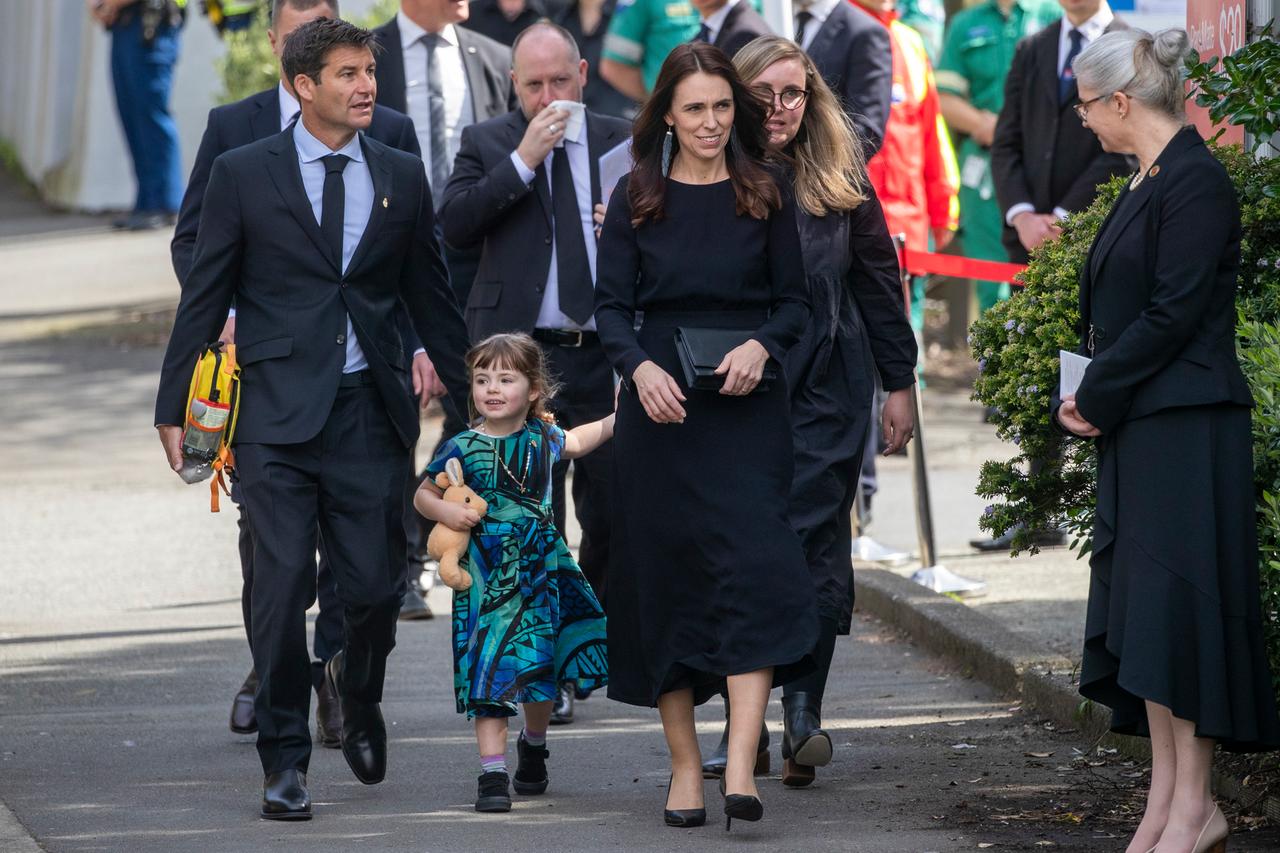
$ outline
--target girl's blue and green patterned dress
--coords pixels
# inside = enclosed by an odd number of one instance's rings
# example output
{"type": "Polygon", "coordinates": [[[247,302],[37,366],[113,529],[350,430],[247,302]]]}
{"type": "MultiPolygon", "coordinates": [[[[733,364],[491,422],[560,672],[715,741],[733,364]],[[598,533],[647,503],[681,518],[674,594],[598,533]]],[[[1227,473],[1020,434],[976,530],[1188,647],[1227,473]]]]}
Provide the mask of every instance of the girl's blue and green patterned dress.
{"type": "Polygon", "coordinates": [[[575,681],[581,689],[593,690],[607,683],[606,624],[602,608],[553,522],[550,472],[562,453],[566,434],[559,428],[531,418],[517,434],[495,438],[469,429],[445,443],[427,469],[433,475],[443,471],[448,458],[460,459],[466,483],[488,503],[488,513],[472,531],[464,566],[474,582],[468,590],[454,593],[453,622],[454,682],[457,710],[469,717],[516,715],[516,704],[555,700],[559,682],[575,681]]]}

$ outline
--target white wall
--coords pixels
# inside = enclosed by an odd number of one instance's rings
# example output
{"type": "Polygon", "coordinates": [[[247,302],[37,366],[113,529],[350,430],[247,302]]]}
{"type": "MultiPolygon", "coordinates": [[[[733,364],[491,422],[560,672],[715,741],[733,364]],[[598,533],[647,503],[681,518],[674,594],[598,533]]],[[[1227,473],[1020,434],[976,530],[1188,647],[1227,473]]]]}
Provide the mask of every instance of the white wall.
{"type": "MultiPolygon", "coordinates": [[[[23,172],[53,206],[90,211],[132,208],[135,190],[132,168],[116,111],[109,70],[109,37],[87,15],[84,0],[0,0],[0,138],[14,149],[23,172]]],[[[224,50],[213,28],[198,10],[198,0],[191,0],[170,106],[178,126],[185,171],[189,171],[209,112],[221,88],[214,63],[224,50]]],[[[372,4],[373,0],[342,0],[345,15],[362,15],[372,4]]]]}

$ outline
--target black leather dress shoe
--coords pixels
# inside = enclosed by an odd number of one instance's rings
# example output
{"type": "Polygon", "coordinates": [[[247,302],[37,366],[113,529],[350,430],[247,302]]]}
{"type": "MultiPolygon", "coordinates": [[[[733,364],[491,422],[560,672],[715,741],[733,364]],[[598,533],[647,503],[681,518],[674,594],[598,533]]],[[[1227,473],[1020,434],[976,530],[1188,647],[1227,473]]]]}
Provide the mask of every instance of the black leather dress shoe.
{"type": "Polygon", "coordinates": [[[576,686],[573,682],[564,682],[559,685],[557,697],[554,702],[549,724],[556,725],[565,725],[573,723],[576,686]]]}
{"type": "Polygon", "coordinates": [[[316,705],[316,740],[325,748],[336,749],[341,747],[342,722],[338,700],[328,679],[326,677],[316,689],[317,700],[316,705]]]}
{"type": "Polygon", "coordinates": [[[416,621],[433,619],[434,615],[423,596],[412,583],[406,591],[402,599],[398,617],[399,621],[416,621]]]}
{"type": "Polygon", "coordinates": [[[251,670],[242,685],[234,696],[231,709],[229,726],[231,731],[238,734],[252,734],[257,732],[258,728],[255,709],[254,705],[258,686],[258,677],[255,670],[251,670]]]}
{"type": "Polygon", "coordinates": [[[261,813],[261,818],[275,820],[309,820],[312,816],[312,807],[310,795],[306,787],[306,774],[296,769],[290,769],[265,775],[261,813]]]}
{"type": "Polygon", "coordinates": [[[385,778],[387,745],[385,724],[378,704],[361,702],[344,694],[341,688],[342,665],[345,653],[339,651],[326,665],[326,680],[329,687],[338,698],[342,726],[341,747],[345,759],[357,779],[367,785],[377,784],[385,778]]]}
{"type": "Polygon", "coordinates": [[[803,787],[813,783],[815,776],[815,767],[824,766],[830,763],[833,751],[830,736],[821,727],[821,705],[815,696],[806,692],[798,692],[781,697],[784,711],[784,731],[782,743],[782,755],[784,762],[782,782],[787,787],[803,787]]]}

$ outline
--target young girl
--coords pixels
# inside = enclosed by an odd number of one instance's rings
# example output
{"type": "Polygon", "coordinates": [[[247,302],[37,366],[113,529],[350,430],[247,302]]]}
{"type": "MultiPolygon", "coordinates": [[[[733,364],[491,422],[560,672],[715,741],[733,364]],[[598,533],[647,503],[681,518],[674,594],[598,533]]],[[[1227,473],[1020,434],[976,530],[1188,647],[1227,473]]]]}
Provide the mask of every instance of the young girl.
{"type": "Polygon", "coordinates": [[[556,426],[547,406],[554,392],[540,347],[526,334],[499,334],[475,346],[466,356],[472,392],[469,404],[474,426],[445,443],[427,469],[434,478],[451,458],[461,461],[465,482],[489,504],[483,519],[472,509],[442,501],[442,492],[429,477],[415,495],[415,507],[427,518],[471,534],[465,566],[473,581],[469,589],[454,594],[453,639],[456,709],[474,719],[482,767],[475,809],[482,812],[505,812],[511,809],[506,762],[507,720],[522,704],[525,723],[517,742],[518,762],[513,785],[519,794],[542,794],[548,785],[545,738],[558,683],[574,680],[581,689],[593,690],[608,682],[604,612],[555,526],[552,515],[551,470],[556,461],[586,455],[613,436],[614,416],[565,431],[556,426]]]}

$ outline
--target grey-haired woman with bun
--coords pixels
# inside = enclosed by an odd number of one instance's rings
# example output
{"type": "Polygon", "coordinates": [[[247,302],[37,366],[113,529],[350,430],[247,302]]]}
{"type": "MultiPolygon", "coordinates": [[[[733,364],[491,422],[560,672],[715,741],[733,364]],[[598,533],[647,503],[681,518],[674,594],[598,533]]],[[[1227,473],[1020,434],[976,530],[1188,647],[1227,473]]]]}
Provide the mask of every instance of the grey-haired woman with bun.
{"type": "Polygon", "coordinates": [[[1280,726],[1262,632],[1251,437],[1251,394],[1236,360],[1234,328],[1241,231],[1237,198],[1228,175],[1184,117],[1183,61],[1189,50],[1186,32],[1171,29],[1154,36],[1134,29],[1102,35],[1072,63],[1081,99],[1074,109],[1107,151],[1133,155],[1140,164],[1095,238],[1080,279],[1081,354],[1093,358],[1076,393],[1054,402],[1054,419],[1069,432],[1098,442],[1097,505],[1080,691],[1086,697],[1113,709],[1113,731],[1150,736],[1153,760],[1146,810],[1127,853],[1222,853],[1230,827],[1210,796],[1210,772],[1215,744],[1237,752],[1280,748],[1280,726]]]}

